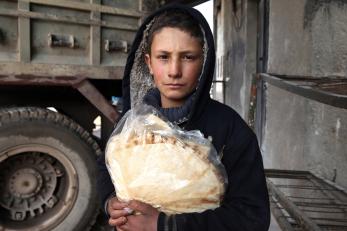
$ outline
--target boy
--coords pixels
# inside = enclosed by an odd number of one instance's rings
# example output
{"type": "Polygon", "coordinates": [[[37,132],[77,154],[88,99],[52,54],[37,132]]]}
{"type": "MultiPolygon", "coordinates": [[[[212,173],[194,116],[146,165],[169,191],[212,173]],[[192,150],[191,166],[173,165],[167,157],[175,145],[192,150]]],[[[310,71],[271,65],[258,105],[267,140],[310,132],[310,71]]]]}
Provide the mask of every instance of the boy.
{"type": "Polygon", "coordinates": [[[182,6],[173,5],[159,10],[147,18],[139,29],[128,58],[123,80],[123,90],[124,112],[137,105],[144,103],[154,106],[172,122],[187,130],[199,130],[207,137],[212,137],[212,142],[218,153],[223,155],[222,160],[228,176],[229,183],[220,207],[200,213],[190,213],[173,215],[169,216],[146,204],[138,201],[133,201],[126,203],[118,201],[114,194],[114,190],[106,168],[103,157],[99,159],[100,176],[98,182],[103,202],[110,217],[109,224],[118,230],[131,231],[179,230],[186,231],[201,231],[205,230],[260,231],[267,230],[269,225],[269,204],[261,156],[255,135],[234,110],[211,99],[209,94],[214,72],[215,54],[213,38],[207,23],[201,14],[196,10],[182,6]],[[142,213],[134,216],[127,208],[142,213]]]}

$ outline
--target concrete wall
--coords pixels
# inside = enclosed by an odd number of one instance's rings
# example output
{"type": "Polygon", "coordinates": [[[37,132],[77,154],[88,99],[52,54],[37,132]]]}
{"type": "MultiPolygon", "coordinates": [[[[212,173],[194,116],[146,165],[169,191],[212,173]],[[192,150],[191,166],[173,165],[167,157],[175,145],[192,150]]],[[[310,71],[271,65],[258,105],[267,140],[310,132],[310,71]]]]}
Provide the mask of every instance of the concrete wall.
{"type": "Polygon", "coordinates": [[[250,100],[250,92],[253,73],[256,73],[256,57],[257,35],[257,0],[244,1],[241,5],[241,1],[237,1],[236,10],[233,9],[231,0],[220,0],[220,11],[217,15],[217,33],[216,37],[217,45],[217,55],[216,76],[217,80],[225,80],[224,91],[224,103],[232,107],[244,118],[248,118],[248,112],[250,100]]]}
{"type": "Polygon", "coordinates": [[[262,148],[265,168],[287,169],[294,170],[309,170],[317,173],[330,180],[334,181],[343,187],[347,188],[347,121],[347,110],[331,106],[313,101],[278,88],[268,84],[266,94],[266,121],[264,138],[262,148]]]}
{"type": "MultiPolygon", "coordinates": [[[[267,83],[264,89],[264,103],[261,107],[256,108],[259,112],[265,109],[262,136],[261,149],[265,168],[311,171],[342,186],[347,189],[347,110],[323,104],[283,90],[267,83]]],[[[311,78],[326,77],[336,77],[347,78],[347,0],[269,0],[269,24],[265,36],[269,47],[264,47],[267,57],[265,61],[265,72],[273,74],[311,78]]],[[[236,2],[237,10],[233,9],[233,1],[223,0],[215,0],[217,11],[217,40],[217,56],[216,79],[225,81],[224,102],[233,107],[246,121],[249,115],[250,92],[253,74],[256,73],[257,55],[256,50],[261,51],[262,47],[257,47],[257,23],[261,23],[257,19],[258,1],[249,0],[236,2]]],[[[272,226],[270,230],[278,230],[272,226]]]]}
{"type": "MultiPolygon", "coordinates": [[[[266,168],[305,170],[313,171],[347,188],[347,110],[326,105],[280,89],[268,84],[265,90],[265,124],[263,130],[263,141],[261,147],[266,168]]],[[[347,79],[347,1],[329,0],[270,0],[268,46],[267,72],[283,75],[297,75],[310,77],[337,76],[347,79]]],[[[237,5],[236,13],[233,9],[231,1],[220,0],[220,9],[217,13],[217,78],[225,80],[225,103],[237,110],[244,119],[248,119],[252,74],[256,73],[257,23],[257,1],[243,1],[243,5],[237,5]]]]}
{"type": "Polygon", "coordinates": [[[347,74],[347,0],[270,0],[269,27],[268,68],[267,72],[283,75],[289,75],[312,76],[318,77],[325,76],[338,76],[346,78],[347,74]]]}
{"type": "MultiPolygon", "coordinates": [[[[305,170],[313,171],[347,188],[347,110],[326,105],[285,91],[271,85],[268,85],[265,91],[265,123],[262,149],[266,168],[305,170]]],[[[284,75],[296,75],[305,76],[310,78],[336,76],[347,78],[347,1],[341,0],[294,0],[290,1],[284,0],[270,0],[267,73],[284,75]]]]}

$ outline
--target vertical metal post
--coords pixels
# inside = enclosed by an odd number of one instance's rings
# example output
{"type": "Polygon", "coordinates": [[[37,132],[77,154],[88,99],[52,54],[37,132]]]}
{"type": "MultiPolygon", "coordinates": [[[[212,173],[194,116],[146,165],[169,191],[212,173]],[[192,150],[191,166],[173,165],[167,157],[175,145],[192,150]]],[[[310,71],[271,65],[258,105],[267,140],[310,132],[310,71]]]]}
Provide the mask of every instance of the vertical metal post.
{"type": "Polygon", "coordinates": [[[267,57],[267,53],[268,27],[268,0],[260,0],[258,4],[258,29],[257,62],[257,73],[258,73],[256,77],[257,85],[256,110],[255,127],[255,132],[258,138],[258,141],[261,147],[263,140],[263,135],[264,131],[263,130],[265,126],[266,110],[265,83],[262,79],[259,73],[263,73],[266,72],[267,57]]]}
{"type": "MultiPolygon", "coordinates": [[[[90,64],[93,65],[98,65],[100,64],[101,36],[101,26],[97,25],[91,25],[90,30],[90,38],[91,36],[90,43],[90,64]]],[[[91,14],[91,20],[95,20],[100,21],[101,19],[101,14],[100,12],[92,11],[91,14]]],[[[101,1],[99,0],[90,0],[90,3],[95,4],[100,4],[101,1]]]]}
{"type": "Polygon", "coordinates": [[[257,80],[256,87],[257,90],[256,95],[256,109],[255,128],[255,132],[258,138],[259,145],[261,146],[263,141],[263,137],[265,124],[266,110],[266,105],[265,98],[266,100],[265,93],[266,95],[265,88],[265,83],[259,75],[256,76],[257,80]]]}
{"type": "MultiPolygon", "coordinates": [[[[31,58],[31,54],[30,52],[31,48],[31,44],[30,37],[31,39],[30,32],[30,18],[19,16],[18,19],[18,35],[19,33],[18,42],[18,46],[19,54],[18,61],[26,63],[30,62],[31,58]]],[[[30,3],[27,1],[19,0],[18,3],[18,11],[23,11],[27,12],[30,11],[30,3]]]]}

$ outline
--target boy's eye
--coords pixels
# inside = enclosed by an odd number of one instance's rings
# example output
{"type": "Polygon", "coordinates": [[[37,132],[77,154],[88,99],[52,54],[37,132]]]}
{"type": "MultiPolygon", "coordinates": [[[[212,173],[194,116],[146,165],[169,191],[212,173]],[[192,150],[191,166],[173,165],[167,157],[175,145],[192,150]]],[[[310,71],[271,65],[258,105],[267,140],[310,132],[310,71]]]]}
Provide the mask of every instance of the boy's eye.
{"type": "Polygon", "coordinates": [[[157,58],[163,60],[167,60],[168,58],[168,56],[166,55],[158,55],[157,58]]]}
{"type": "Polygon", "coordinates": [[[185,60],[194,60],[195,58],[195,56],[193,55],[184,55],[183,58],[185,60]]]}

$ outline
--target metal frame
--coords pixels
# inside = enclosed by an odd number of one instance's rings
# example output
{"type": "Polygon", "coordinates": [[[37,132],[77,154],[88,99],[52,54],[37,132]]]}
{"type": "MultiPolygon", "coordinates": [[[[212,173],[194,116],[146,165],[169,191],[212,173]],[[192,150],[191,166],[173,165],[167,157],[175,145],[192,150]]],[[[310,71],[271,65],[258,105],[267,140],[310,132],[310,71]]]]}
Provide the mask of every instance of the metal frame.
{"type": "Polygon", "coordinates": [[[114,123],[117,121],[120,115],[116,109],[100,92],[87,78],[84,78],[72,76],[69,77],[65,76],[60,78],[56,78],[48,76],[39,78],[34,76],[0,76],[0,85],[15,85],[46,86],[68,86],[72,87],[76,89],[93,105],[111,122],[114,123]]]}
{"type": "Polygon", "coordinates": [[[101,112],[105,115],[104,116],[111,122],[114,123],[119,119],[120,115],[113,105],[112,106],[102,94],[96,89],[94,85],[89,82],[88,80],[84,80],[74,85],[75,88],[90,102],[101,112]]]}
{"type": "Polygon", "coordinates": [[[91,3],[85,3],[72,1],[64,0],[19,0],[19,1],[31,3],[44,5],[51,6],[61,7],[74,9],[88,11],[93,11],[102,13],[113,14],[123,16],[128,16],[137,18],[141,18],[144,14],[136,10],[123,9],[115,7],[108,6],[91,3]]]}
{"type": "Polygon", "coordinates": [[[285,231],[300,230],[316,231],[325,230],[347,230],[347,192],[336,184],[325,179],[310,172],[306,171],[282,170],[268,169],[266,171],[267,183],[270,195],[270,203],[272,212],[281,228],[285,231]]]}
{"type": "Polygon", "coordinates": [[[124,67],[120,66],[109,66],[87,65],[80,65],[58,64],[51,64],[29,63],[4,62],[0,62],[0,83],[6,80],[9,82],[13,82],[17,79],[24,80],[31,79],[35,77],[37,83],[43,82],[45,77],[53,80],[64,79],[71,77],[96,79],[119,80],[123,78],[124,67]]]}
{"type": "Polygon", "coordinates": [[[338,86],[342,84],[346,87],[346,93],[347,91],[347,79],[335,78],[334,77],[328,78],[318,78],[298,76],[281,76],[262,73],[260,75],[262,80],[272,85],[304,97],[310,99],[326,104],[340,108],[347,109],[347,94],[341,94],[336,91],[335,93],[333,89],[328,91],[321,87],[324,84],[330,84],[334,83],[338,86]]]}
{"type": "Polygon", "coordinates": [[[256,99],[255,122],[255,132],[258,138],[259,144],[262,145],[263,137],[263,130],[265,126],[266,110],[265,84],[258,73],[262,73],[266,72],[268,55],[268,37],[269,15],[269,0],[259,0],[258,5],[258,29],[257,52],[257,73],[255,77],[256,79],[256,99]]]}
{"type": "MultiPolygon", "coordinates": [[[[0,16],[18,17],[27,18],[38,19],[52,21],[71,23],[75,24],[84,25],[101,26],[109,28],[124,30],[135,31],[137,30],[137,27],[127,25],[123,24],[110,23],[100,19],[96,19],[96,18],[85,20],[87,19],[80,18],[68,17],[49,14],[43,13],[26,11],[14,10],[4,9],[0,9],[0,16]]],[[[100,11],[91,11],[95,13],[100,13],[100,11]]],[[[118,15],[120,14],[116,14],[114,15],[118,15]]]]}

